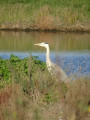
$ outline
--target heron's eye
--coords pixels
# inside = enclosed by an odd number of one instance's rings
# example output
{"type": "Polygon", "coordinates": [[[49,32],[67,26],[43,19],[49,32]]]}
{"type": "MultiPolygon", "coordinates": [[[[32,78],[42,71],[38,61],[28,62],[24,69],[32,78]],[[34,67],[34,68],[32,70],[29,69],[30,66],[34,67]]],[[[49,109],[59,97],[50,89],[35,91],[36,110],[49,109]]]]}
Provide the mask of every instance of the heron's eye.
{"type": "Polygon", "coordinates": [[[49,44],[46,42],[44,42],[44,44],[49,44]]]}

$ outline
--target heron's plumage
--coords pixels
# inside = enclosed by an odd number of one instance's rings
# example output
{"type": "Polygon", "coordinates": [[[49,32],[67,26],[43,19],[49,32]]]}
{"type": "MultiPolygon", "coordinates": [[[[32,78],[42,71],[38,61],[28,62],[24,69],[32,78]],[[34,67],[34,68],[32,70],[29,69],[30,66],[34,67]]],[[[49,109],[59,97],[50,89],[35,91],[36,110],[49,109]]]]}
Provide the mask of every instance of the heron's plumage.
{"type": "Polygon", "coordinates": [[[50,53],[49,44],[45,42],[41,42],[43,43],[34,44],[40,46],[47,48],[46,49],[46,63],[48,70],[50,73],[55,75],[58,76],[59,79],[63,81],[67,81],[68,79],[67,75],[66,74],[61,67],[51,62],[50,55],[50,53]]]}

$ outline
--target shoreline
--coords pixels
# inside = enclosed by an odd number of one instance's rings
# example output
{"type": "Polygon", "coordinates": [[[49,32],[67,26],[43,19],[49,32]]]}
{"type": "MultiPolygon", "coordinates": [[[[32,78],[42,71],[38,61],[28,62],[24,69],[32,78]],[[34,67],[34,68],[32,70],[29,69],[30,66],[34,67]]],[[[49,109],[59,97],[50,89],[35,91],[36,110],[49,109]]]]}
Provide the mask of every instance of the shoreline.
{"type": "Polygon", "coordinates": [[[90,33],[90,30],[86,30],[82,29],[83,30],[79,29],[74,29],[72,30],[68,29],[62,30],[64,29],[57,30],[59,29],[36,29],[24,28],[26,29],[22,28],[24,29],[18,28],[0,28],[0,31],[9,31],[20,32],[18,31],[27,32],[63,32],[67,33],[65,32],[72,33],[73,32],[78,33],[76,32],[83,33],[90,33]]]}
{"type": "Polygon", "coordinates": [[[3,26],[1,23],[0,27],[0,31],[17,31],[15,32],[22,31],[28,32],[32,31],[35,32],[33,31],[44,32],[81,32],[90,33],[90,28],[89,24],[85,26],[79,26],[81,25],[77,26],[76,25],[74,26],[70,26],[72,27],[66,26],[68,27],[62,26],[63,27],[59,26],[60,27],[56,26],[52,26],[51,28],[47,27],[44,27],[36,25],[24,24],[26,23],[22,24],[23,23],[19,24],[5,24],[7,25],[3,24],[3,26]]]}

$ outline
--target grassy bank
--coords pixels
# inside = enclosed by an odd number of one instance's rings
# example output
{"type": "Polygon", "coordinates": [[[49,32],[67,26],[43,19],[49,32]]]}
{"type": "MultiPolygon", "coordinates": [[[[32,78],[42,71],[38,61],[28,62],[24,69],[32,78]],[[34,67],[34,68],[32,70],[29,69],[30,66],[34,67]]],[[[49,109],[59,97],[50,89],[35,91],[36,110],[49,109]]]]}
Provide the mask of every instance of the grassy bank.
{"type": "Polygon", "coordinates": [[[90,31],[90,13],[89,15],[90,9],[90,1],[88,0],[68,0],[47,0],[9,0],[1,0],[0,3],[0,29],[6,29],[23,30],[51,30],[68,31],[90,31]]]}
{"type": "Polygon", "coordinates": [[[86,78],[81,78],[77,80],[73,81],[69,83],[66,83],[58,81],[55,77],[50,75],[50,74],[47,70],[46,66],[43,62],[38,60],[37,57],[25,58],[21,60],[21,59],[13,55],[12,55],[10,59],[11,60],[6,60],[0,59],[0,119],[3,120],[54,120],[59,120],[60,117],[64,120],[89,120],[90,118],[89,104],[90,100],[90,96],[89,92],[90,86],[90,80],[86,78]]]}

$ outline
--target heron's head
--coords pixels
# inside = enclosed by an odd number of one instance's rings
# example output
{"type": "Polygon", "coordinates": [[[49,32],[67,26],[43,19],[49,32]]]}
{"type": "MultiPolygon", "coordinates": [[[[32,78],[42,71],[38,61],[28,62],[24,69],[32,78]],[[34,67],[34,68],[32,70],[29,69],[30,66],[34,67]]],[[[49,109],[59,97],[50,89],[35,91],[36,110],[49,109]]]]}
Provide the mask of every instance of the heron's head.
{"type": "Polygon", "coordinates": [[[46,48],[50,45],[48,43],[44,42],[36,44],[33,45],[41,46],[46,48]]]}

